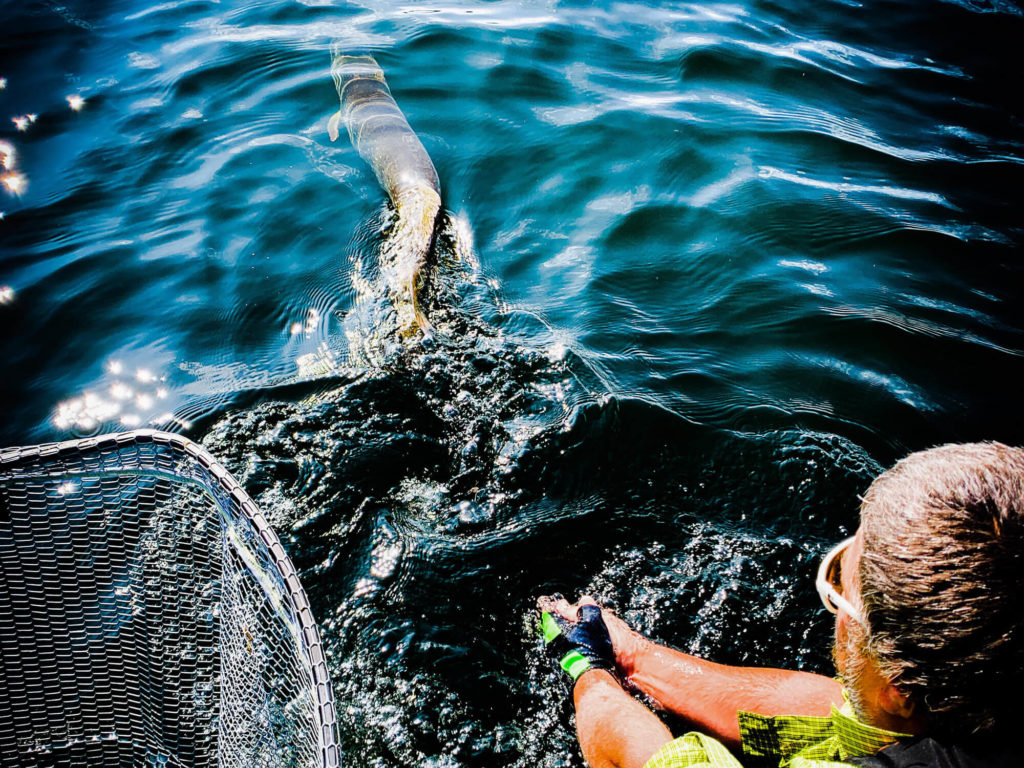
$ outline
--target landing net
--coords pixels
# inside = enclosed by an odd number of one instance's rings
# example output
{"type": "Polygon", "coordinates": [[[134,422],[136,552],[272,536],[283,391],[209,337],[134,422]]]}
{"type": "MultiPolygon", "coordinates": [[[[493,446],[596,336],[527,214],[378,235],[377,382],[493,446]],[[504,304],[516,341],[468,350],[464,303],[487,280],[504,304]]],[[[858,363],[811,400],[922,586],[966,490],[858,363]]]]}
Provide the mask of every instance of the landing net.
{"type": "Polygon", "coordinates": [[[0,766],[223,766],[231,768],[332,768],[339,765],[334,701],[319,635],[293,565],[263,516],[237,483],[202,447],[177,435],[143,430],[57,444],[0,450],[0,766]]]}

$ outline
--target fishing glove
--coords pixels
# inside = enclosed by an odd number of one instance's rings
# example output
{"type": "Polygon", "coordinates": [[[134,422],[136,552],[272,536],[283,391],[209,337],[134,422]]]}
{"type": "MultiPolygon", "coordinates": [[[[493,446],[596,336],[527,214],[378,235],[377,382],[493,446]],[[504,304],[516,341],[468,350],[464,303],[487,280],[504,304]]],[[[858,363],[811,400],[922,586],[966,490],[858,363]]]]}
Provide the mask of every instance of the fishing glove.
{"type": "Polygon", "coordinates": [[[599,606],[585,605],[579,609],[579,621],[570,622],[547,611],[542,612],[540,631],[545,643],[545,651],[558,667],[570,677],[573,684],[587,669],[615,670],[615,656],[611,640],[599,606]]]}

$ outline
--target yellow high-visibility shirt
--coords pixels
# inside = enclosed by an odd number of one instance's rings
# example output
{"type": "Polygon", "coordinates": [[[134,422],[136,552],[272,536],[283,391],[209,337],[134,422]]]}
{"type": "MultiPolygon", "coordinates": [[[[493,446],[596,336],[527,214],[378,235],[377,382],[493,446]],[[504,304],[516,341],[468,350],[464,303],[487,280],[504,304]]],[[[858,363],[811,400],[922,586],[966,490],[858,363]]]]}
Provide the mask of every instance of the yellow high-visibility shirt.
{"type": "MultiPolygon", "coordinates": [[[[771,717],[743,711],[738,713],[743,753],[752,757],[777,759],[780,768],[839,768],[849,765],[848,759],[870,755],[906,736],[864,724],[853,716],[847,703],[842,709],[834,707],[828,717],[784,715],[771,717]]],[[[741,764],[719,741],[698,732],[690,732],[666,744],[645,764],[645,768],[742,768],[741,764]]]]}

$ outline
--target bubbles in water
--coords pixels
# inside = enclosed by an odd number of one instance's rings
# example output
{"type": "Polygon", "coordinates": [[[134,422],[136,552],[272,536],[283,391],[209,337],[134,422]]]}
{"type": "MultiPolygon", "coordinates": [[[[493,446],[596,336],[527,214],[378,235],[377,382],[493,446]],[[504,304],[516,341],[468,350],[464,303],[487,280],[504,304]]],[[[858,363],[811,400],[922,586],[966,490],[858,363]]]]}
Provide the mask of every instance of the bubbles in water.
{"type": "Polygon", "coordinates": [[[374,549],[372,555],[373,562],[370,571],[371,575],[378,580],[385,580],[391,577],[394,573],[402,553],[402,547],[399,542],[393,543],[383,543],[374,549]]]}
{"type": "Polygon", "coordinates": [[[321,342],[316,351],[299,356],[295,361],[300,378],[305,379],[328,375],[337,369],[338,362],[336,353],[330,348],[326,342],[321,342]]]}

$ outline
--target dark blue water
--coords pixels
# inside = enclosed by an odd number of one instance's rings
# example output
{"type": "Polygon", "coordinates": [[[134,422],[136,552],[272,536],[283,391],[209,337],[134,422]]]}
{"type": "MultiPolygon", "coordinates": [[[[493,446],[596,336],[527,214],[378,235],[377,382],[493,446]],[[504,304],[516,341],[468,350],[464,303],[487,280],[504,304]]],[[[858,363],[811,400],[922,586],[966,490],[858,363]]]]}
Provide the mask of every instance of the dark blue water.
{"type": "Polygon", "coordinates": [[[331,654],[347,766],[581,766],[556,679],[539,663],[531,628],[533,599],[543,592],[595,591],[653,636],[723,661],[828,669],[829,622],[809,584],[820,551],[856,524],[856,498],[876,472],[908,451],[942,442],[987,439],[1023,444],[1024,315],[1021,300],[1024,182],[1024,12],[1003,0],[674,3],[151,3],[5,3],[0,38],[0,141],[11,165],[0,192],[1,444],[21,444],[147,425],[186,432],[223,457],[276,524],[307,584],[331,654]],[[375,263],[390,220],[382,189],[347,141],[329,142],[325,125],[339,104],[328,72],[330,45],[375,56],[437,167],[450,220],[431,268],[429,312],[442,332],[431,345],[392,337],[375,263]]]}

